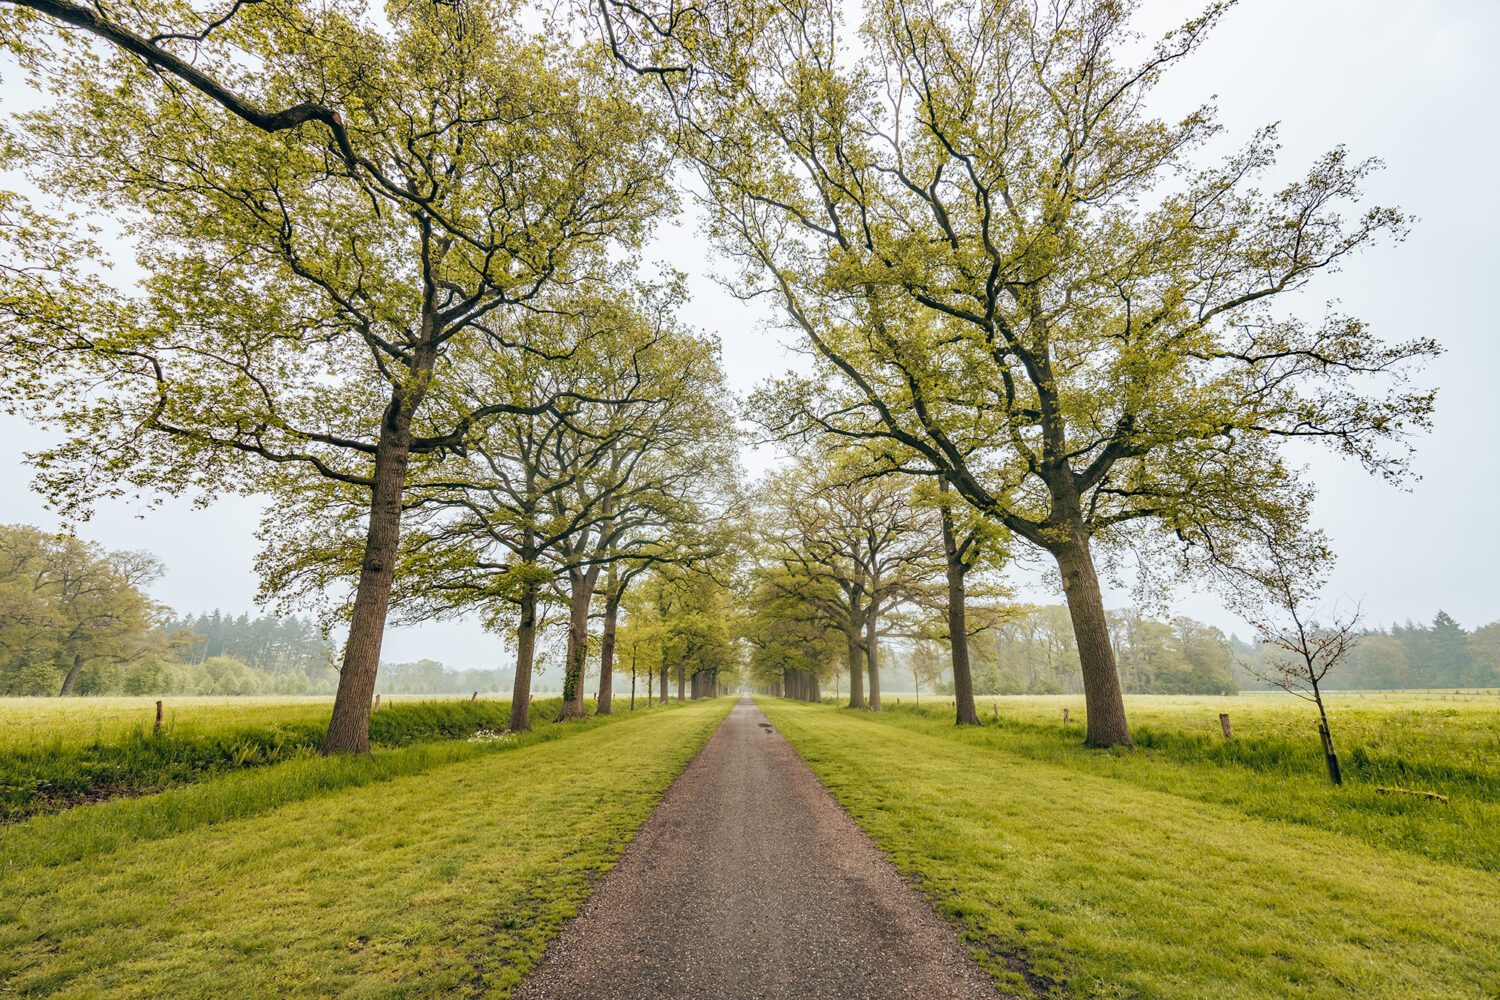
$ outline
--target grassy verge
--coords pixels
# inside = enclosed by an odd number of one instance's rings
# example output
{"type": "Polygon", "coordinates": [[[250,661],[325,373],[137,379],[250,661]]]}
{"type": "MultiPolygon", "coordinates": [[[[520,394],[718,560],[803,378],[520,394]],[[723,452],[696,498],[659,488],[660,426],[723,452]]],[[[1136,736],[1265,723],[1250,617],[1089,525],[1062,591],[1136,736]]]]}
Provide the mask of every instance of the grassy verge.
{"type": "MultiPolygon", "coordinates": [[[[311,754],[320,743],[327,719],[328,705],[299,702],[239,706],[213,705],[174,711],[159,733],[135,711],[127,721],[111,709],[97,708],[91,720],[97,728],[93,739],[82,738],[91,713],[60,702],[55,733],[49,740],[34,710],[28,717],[29,740],[22,741],[13,736],[0,750],[0,822],[9,822],[87,802],[158,790],[215,773],[256,767],[311,754]]],[[[508,701],[429,700],[388,704],[371,718],[371,743],[378,747],[398,747],[424,741],[467,736],[480,729],[503,729],[508,721],[508,701]]],[[[558,703],[538,702],[533,710],[539,722],[552,718],[558,703]]]]}
{"type": "Polygon", "coordinates": [[[952,725],[952,706],[948,702],[892,705],[880,717],[885,724],[901,725],[1187,797],[1232,807],[1259,818],[1298,823],[1353,836],[1373,846],[1397,848],[1440,860],[1500,873],[1500,835],[1483,835],[1500,828],[1500,696],[1493,693],[1458,696],[1417,694],[1367,699],[1351,694],[1334,695],[1332,710],[1347,785],[1337,790],[1328,783],[1315,732],[1316,714],[1286,695],[1219,698],[1134,696],[1127,699],[1138,749],[1128,753],[1099,753],[1082,748],[1081,698],[982,699],[982,729],[958,731],[952,725]],[[1379,785],[1429,790],[1451,797],[1445,806],[1412,796],[1379,792],[1379,785]],[[1219,727],[1218,711],[1231,712],[1236,738],[1226,741],[1219,727]],[[1071,728],[1061,726],[1061,707],[1072,706],[1071,728]]]}
{"type": "MultiPolygon", "coordinates": [[[[996,741],[1004,727],[957,734],[947,722],[911,714],[884,717],[765,699],[766,712],[843,805],[940,909],[958,919],[981,961],[1010,989],[1025,994],[1053,983],[1070,995],[1109,997],[1483,997],[1500,993],[1500,889],[1492,873],[1366,842],[1360,837],[1301,823],[1267,819],[1241,808],[1173,792],[1129,769],[1172,768],[1175,781],[1189,764],[1078,751],[1077,757],[1028,754],[996,741]]],[[[1204,784],[1223,779],[1227,768],[1198,764],[1204,784]]],[[[1471,835],[1493,841],[1496,828],[1480,828],[1471,835]]]]}
{"type": "Polygon", "coordinates": [[[122,801],[31,821],[0,832],[0,855],[20,849],[26,860],[0,874],[0,994],[81,996],[505,996],[584,898],[596,874],[610,866],[671,781],[732,705],[723,699],[554,728],[569,735],[506,747],[460,744],[392,751],[363,761],[314,759],[206,781],[147,800],[122,801]],[[106,828],[141,822],[146,830],[67,861],[47,853],[43,826],[67,820],[82,826],[95,816],[106,828]],[[268,795],[280,779],[296,787],[276,806],[225,819],[206,803],[214,786],[253,783],[268,795]],[[168,813],[132,819],[132,813],[171,798],[191,817],[181,823],[168,813]],[[374,777],[393,761],[416,762],[417,772],[374,777]],[[423,757],[446,749],[469,756],[447,762],[423,757]],[[337,776],[328,787],[315,788],[323,770],[337,776]]]}

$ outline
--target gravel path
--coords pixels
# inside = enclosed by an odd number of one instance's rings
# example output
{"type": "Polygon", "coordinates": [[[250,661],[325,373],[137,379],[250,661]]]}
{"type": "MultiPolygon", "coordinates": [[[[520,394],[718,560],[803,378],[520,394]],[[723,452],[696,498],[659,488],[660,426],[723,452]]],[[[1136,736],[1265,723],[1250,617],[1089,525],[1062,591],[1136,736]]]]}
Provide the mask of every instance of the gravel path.
{"type": "Polygon", "coordinates": [[[993,982],[971,961],[951,930],[901,877],[837,804],[749,698],[742,700],[666,795],[616,866],[514,994],[516,1000],[591,1000],[597,998],[996,998],[993,982]]]}

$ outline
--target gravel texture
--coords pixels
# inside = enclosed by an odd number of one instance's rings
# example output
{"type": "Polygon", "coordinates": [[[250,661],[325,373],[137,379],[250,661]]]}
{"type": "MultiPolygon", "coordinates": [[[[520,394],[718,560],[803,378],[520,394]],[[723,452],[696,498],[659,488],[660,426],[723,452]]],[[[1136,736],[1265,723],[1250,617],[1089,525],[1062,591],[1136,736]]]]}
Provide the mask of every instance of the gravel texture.
{"type": "Polygon", "coordinates": [[[515,993],[516,1000],[577,1000],[629,998],[993,998],[1001,996],[943,922],[843,811],[751,700],[743,699],[670,789],[623,856],[515,993]]]}

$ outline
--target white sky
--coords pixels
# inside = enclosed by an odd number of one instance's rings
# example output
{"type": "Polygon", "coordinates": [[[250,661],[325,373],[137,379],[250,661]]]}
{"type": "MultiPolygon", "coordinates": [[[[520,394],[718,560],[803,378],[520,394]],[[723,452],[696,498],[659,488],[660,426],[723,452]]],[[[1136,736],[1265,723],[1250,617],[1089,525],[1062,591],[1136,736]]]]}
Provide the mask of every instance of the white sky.
{"type": "MultiPolygon", "coordinates": [[[[1370,252],[1312,288],[1295,306],[1316,318],[1331,297],[1391,340],[1432,335],[1448,349],[1428,375],[1441,390],[1435,432],[1419,446],[1416,468],[1422,479],[1407,493],[1369,478],[1359,468],[1319,452],[1305,453],[1320,492],[1316,523],[1330,534],[1341,557],[1328,594],[1362,601],[1368,623],[1430,618],[1441,606],[1469,628],[1500,618],[1500,532],[1494,519],[1500,471],[1495,398],[1500,349],[1493,295],[1500,258],[1493,245],[1500,228],[1500,187],[1493,179],[1500,152],[1494,99],[1500,96],[1500,3],[1485,0],[1244,0],[1194,60],[1174,71],[1159,93],[1158,112],[1178,115],[1215,93],[1230,144],[1269,121],[1280,121],[1284,167],[1292,173],[1332,145],[1346,143],[1355,156],[1379,155],[1388,167],[1369,184],[1372,202],[1397,204],[1420,219],[1407,243],[1370,252]]],[[[164,560],[169,570],[153,594],[179,612],[252,610],[257,501],[230,496],[201,511],[176,499],[153,511],[121,503],[101,508],[79,533],[112,548],[147,549],[164,560]]],[[[731,382],[739,392],[798,361],[759,312],[731,297],[712,281],[710,256],[690,221],[665,229],[652,256],[690,274],[694,293],[687,321],[720,335],[731,382]]],[[[395,661],[432,657],[454,667],[504,666],[508,656],[477,624],[459,622],[388,631],[382,658],[395,661]]],[[[23,452],[46,442],[46,432],[0,414],[0,522],[58,525],[31,490],[23,452]]],[[[1183,0],[1145,0],[1142,26],[1154,35],[1203,6],[1183,0]]],[[[1184,593],[1173,607],[1226,629],[1245,630],[1209,596],[1184,593]]],[[[1036,581],[1017,579],[1028,594],[1046,596],[1036,581]]],[[[746,456],[752,472],[764,465],[762,457],[746,456]]]]}

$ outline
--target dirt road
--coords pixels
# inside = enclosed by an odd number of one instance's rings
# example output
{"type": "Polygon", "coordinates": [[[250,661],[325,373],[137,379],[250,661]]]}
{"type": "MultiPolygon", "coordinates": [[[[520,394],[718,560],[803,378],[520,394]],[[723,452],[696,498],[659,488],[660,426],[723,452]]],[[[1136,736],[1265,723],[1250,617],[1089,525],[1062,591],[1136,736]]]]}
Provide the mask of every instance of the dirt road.
{"type": "Polygon", "coordinates": [[[990,979],[974,965],[948,925],[941,921],[838,806],[756,706],[747,698],[737,705],[703,750],[676,781],[625,854],[514,995],[519,1000],[623,1000],[627,998],[997,998],[990,979]]]}

